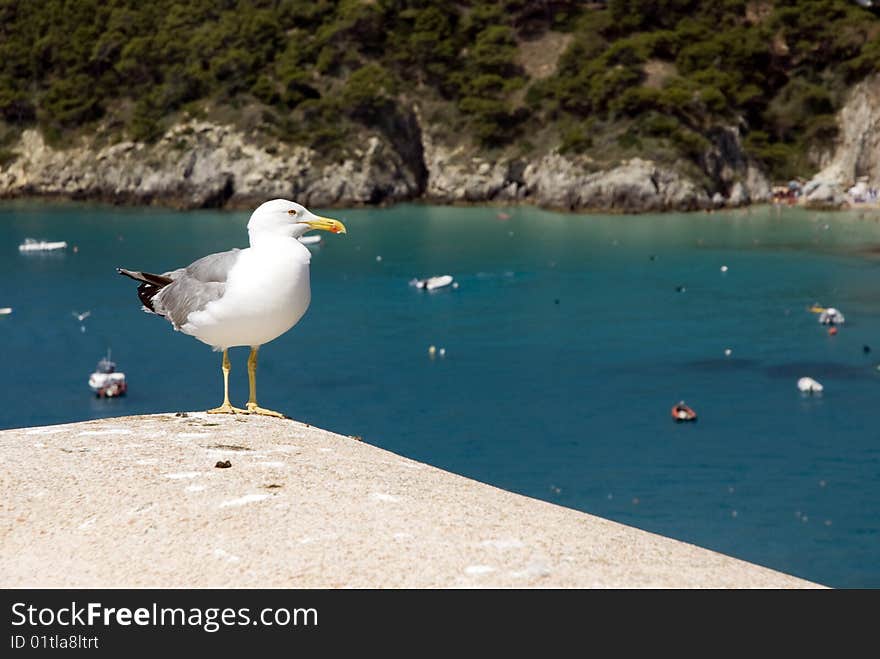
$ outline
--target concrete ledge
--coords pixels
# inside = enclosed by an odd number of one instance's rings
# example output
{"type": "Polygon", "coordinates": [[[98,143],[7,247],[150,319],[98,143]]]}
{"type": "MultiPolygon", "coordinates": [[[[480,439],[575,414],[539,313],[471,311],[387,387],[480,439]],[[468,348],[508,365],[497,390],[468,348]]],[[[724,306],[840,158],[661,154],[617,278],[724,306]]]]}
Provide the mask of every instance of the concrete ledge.
{"type": "Polygon", "coordinates": [[[0,432],[0,578],[4,587],[88,587],[401,588],[813,588],[822,586],[704,549],[559,506],[511,493],[422,464],[350,438],[295,422],[266,418],[188,413],[119,418],[0,432]],[[229,460],[231,468],[216,468],[216,462],[229,460]]]}

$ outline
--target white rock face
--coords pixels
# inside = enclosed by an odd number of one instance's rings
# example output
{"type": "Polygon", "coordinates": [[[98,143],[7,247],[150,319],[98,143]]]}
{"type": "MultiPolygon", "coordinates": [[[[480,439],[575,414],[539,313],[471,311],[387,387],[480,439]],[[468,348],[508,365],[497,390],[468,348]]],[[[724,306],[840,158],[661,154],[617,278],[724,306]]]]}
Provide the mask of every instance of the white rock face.
{"type": "Polygon", "coordinates": [[[307,204],[318,206],[339,203],[375,203],[386,198],[401,199],[411,198],[418,192],[412,175],[405,171],[400,159],[377,138],[368,139],[367,150],[357,158],[330,165],[317,165],[317,153],[305,147],[278,145],[271,152],[234,128],[202,122],[191,122],[173,127],[155,144],[121,142],[94,151],[87,143],[62,150],[47,146],[38,130],[25,130],[17,147],[18,158],[0,172],[0,196],[15,196],[35,194],[149,203],[155,201],[186,208],[227,205],[247,206],[273,197],[294,197],[307,204]]]}
{"type": "Polygon", "coordinates": [[[848,189],[860,177],[867,177],[870,185],[880,186],[880,75],[875,75],[858,84],[851,90],[848,99],[838,115],[839,135],[831,162],[814,177],[813,181],[834,185],[841,189],[848,189]]]}
{"type": "Polygon", "coordinates": [[[523,176],[527,192],[539,205],[567,209],[601,209],[625,212],[669,210],[673,209],[690,210],[709,207],[710,201],[707,194],[692,181],[681,177],[675,172],[657,167],[653,162],[634,158],[608,171],[590,172],[584,162],[567,158],[557,153],[553,153],[530,165],[525,168],[523,176]]]}
{"type": "Polygon", "coordinates": [[[768,199],[770,188],[765,176],[745,158],[735,129],[719,129],[704,159],[707,176],[728,193],[711,198],[703,181],[695,180],[672,167],[636,157],[604,170],[587,157],[564,155],[554,151],[531,160],[496,158],[474,153],[472,147],[452,146],[433,138],[416,117],[411,134],[402,128],[395,133],[394,147],[388,139],[375,135],[365,138],[364,147],[340,162],[324,162],[316,151],[305,147],[265,142],[230,126],[192,121],[173,127],[155,145],[125,141],[98,148],[84,141],[64,150],[47,145],[37,130],[25,130],[13,150],[18,157],[0,171],[0,197],[53,196],[143,204],[157,203],[185,208],[230,206],[248,209],[272,197],[292,198],[315,207],[373,204],[419,198],[440,203],[525,202],[556,209],[631,212],[704,209],[714,206],[735,206],[768,199]]]}
{"type": "Polygon", "coordinates": [[[738,206],[750,203],[767,201],[771,195],[771,185],[765,175],[744,155],[738,133],[734,128],[719,129],[713,137],[716,142],[704,156],[705,165],[712,179],[731,192],[726,199],[720,192],[714,202],[701,184],[667,166],[660,166],[649,160],[635,158],[602,170],[588,157],[563,155],[557,150],[528,162],[521,160],[487,160],[469,155],[462,146],[454,147],[445,146],[432,137],[429,130],[422,130],[423,152],[428,178],[424,195],[428,200],[445,203],[491,201],[514,202],[526,200],[544,207],[572,210],[603,210],[625,212],[704,209],[713,206],[738,206]]]}
{"type": "Polygon", "coordinates": [[[493,200],[502,201],[516,201],[522,199],[525,193],[521,177],[517,175],[517,166],[505,161],[496,162],[465,154],[463,147],[448,147],[437,142],[428,131],[422,130],[423,156],[428,175],[424,195],[428,200],[443,203],[472,202],[493,200]]]}
{"type": "Polygon", "coordinates": [[[841,206],[846,202],[843,193],[838,184],[815,179],[805,186],[805,187],[805,202],[808,206],[815,207],[837,207],[841,206]]]}
{"type": "Polygon", "coordinates": [[[759,203],[768,202],[772,197],[772,186],[770,181],[764,173],[757,167],[751,164],[746,168],[745,177],[745,186],[748,197],[748,201],[759,203]]]}
{"type": "Polygon", "coordinates": [[[748,191],[741,181],[736,181],[731,188],[730,194],[727,201],[728,205],[735,207],[746,205],[750,202],[750,196],[748,191]]]}

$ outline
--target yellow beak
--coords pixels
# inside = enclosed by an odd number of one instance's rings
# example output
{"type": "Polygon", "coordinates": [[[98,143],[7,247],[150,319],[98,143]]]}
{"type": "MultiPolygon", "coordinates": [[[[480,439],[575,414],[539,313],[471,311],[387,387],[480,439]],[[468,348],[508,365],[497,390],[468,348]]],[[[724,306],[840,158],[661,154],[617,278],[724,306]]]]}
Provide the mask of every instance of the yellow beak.
{"type": "Polygon", "coordinates": [[[323,217],[315,216],[314,219],[305,220],[304,223],[308,225],[312,229],[329,231],[333,233],[346,233],[346,229],[343,223],[337,220],[323,217]]]}

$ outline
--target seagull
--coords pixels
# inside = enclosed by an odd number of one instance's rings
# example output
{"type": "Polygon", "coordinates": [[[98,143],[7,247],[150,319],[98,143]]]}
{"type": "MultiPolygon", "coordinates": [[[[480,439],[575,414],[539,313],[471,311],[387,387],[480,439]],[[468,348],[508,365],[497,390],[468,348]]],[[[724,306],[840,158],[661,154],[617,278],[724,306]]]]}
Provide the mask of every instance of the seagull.
{"type": "Polygon", "coordinates": [[[290,330],[305,315],[311,300],[309,274],[310,250],[297,240],[311,229],[346,234],[346,227],[338,220],[317,216],[298,203],[283,199],[275,199],[264,203],[253,212],[247,225],[250,247],[211,254],[195,261],[186,267],[160,274],[117,268],[117,272],[139,282],[137,293],[145,311],[167,318],[175,330],[192,336],[222,353],[221,367],[224,385],[224,402],[207,413],[256,414],[285,418],[284,414],[258,406],[256,392],[257,357],[259,348],[290,330]],[[250,346],[248,362],[249,396],[245,410],[232,406],[229,399],[228,379],[230,370],[229,347],[250,346]]]}
{"type": "Polygon", "coordinates": [[[82,334],[86,331],[83,321],[91,315],[91,311],[85,311],[87,312],[80,313],[76,311],[72,311],[72,315],[79,321],[82,334]]]}

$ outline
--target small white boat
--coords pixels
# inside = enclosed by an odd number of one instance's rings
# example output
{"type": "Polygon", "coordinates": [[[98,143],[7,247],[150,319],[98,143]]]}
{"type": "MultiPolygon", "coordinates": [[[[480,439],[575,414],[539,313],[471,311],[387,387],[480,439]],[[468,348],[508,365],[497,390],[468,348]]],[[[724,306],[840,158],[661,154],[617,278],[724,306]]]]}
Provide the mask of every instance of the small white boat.
{"type": "Polygon", "coordinates": [[[800,391],[804,393],[821,393],[824,388],[822,384],[810,377],[802,377],[797,381],[797,386],[800,391]]]}
{"type": "Polygon", "coordinates": [[[821,311],[819,317],[819,323],[829,325],[842,324],[846,321],[844,315],[838,310],[832,307],[828,307],[821,311]]]}
{"type": "Polygon", "coordinates": [[[0,315],[8,315],[12,313],[13,309],[10,307],[3,307],[1,308],[0,309],[0,315]]]}
{"type": "Polygon", "coordinates": [[[433,290],[445,287],[453,284],[454,278],[450,275],[442,275],[421,279],[414,279],[410,281],[410,285],[420,289],[429,290],[433,290]]]}
{"type": "Polygon", "coordinates": [[[300,242],[305,245],[316,245],[322,243],[322,236],[318,235],[312,235],[310,236],[303,236],[299,238],[300,242]]]}
{"type": "Polygon", "coordinates": [[[20,252],[29,252],[52,251],[64,249],[68,246],[66,241],[50,241],[38,240],[31,238],[26,238],[19,246],[18,248],[20,252]]]}
{"type": "Polygon", "coordinates": [[[125,374],[121,372],[116,372],[116,365],[110,358],[109,350],[107,356],[99,361],[95,371],[91,375],[88,382],[89,386],[98,397],[105,398],[123,396],[127,391],[127,384],[125,374]]]}

